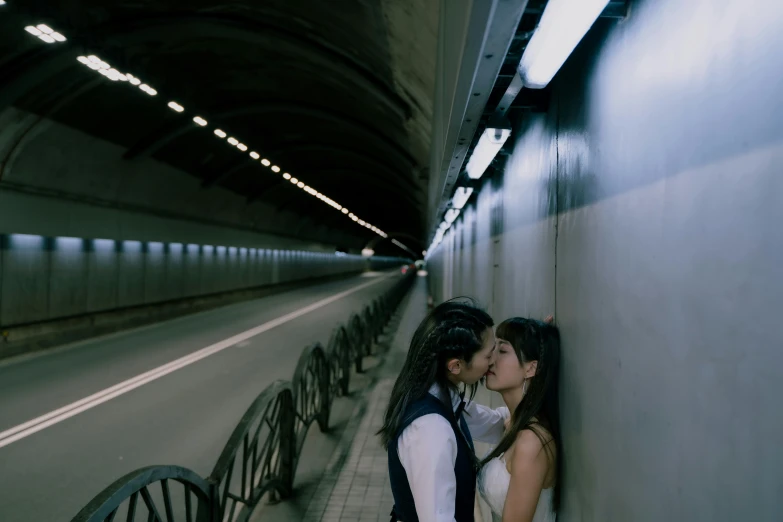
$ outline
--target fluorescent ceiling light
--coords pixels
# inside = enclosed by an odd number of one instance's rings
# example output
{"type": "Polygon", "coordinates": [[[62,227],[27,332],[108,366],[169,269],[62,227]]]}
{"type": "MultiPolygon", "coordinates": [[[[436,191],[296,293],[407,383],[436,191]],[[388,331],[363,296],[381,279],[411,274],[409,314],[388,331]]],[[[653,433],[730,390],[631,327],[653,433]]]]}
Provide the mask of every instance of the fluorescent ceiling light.
{"type": "Polygon", "coordinates": [[[55,39],[51,36],[47,34],[42,34],[38,36],[38,38],[47,43],[54,43],[55,41],[55,39]]]}
{"type": "Polygon", "coordinates": [[[271,170],[276,173],[279,173],[281,169],[277,166],[276,165],[271,167],[271,170]]]}
{"type": "Polygon", "coordinates": [[[260,157],[260,155],[256,152],[250,152],[249,156],[255,160],[258,160],[260,157]]]}
{"type": "Polygon", "coordinates": [[[449,209],[446,213],[444,217],[445,221],[449,224],[452,224],[460,214],[460,210],[458,209],[449,209]]]}
{"type": "Polygon", "coordinates": [[[297,183],[297,187],[302,188],[306,185],[301,181],[297,183]]]}
{"type": "Polygon", "coordinates": [[[45,34],[51,34],[55,31],[54,30],[44,24],[39,24],[36,28],[45,34]]]}
{"type": "Polygon", "coordinates": [[[289,180],[293,177],[288,173],[284,173],[283,175],[284,179],[289,180]]]}
{"type": "Polygon", "coordinates": [[[227,135],[225,132],[220,129],[215,129],[214,132],[214,134],[221,138],[225,138],[227,135]]]}
{"type": "Polygon", "coordinates": [[[479,179],[500,150],[510,135],[511,129],[506,127],[488,127],[484,131],[472,153],[466,167],[466,171],[471,179],[479,179]]]}
{"type": "Polygon", "coordinates": [[[168,103],[168,106],[175,111],[180,113],[184,111],[184,107],[177,103],[173,101],[168,103]]]}
{"type": "Polygon", "coordinates": [[[50,36],[55,40],[58,42],[65,42],[66,40],[65,36],[58,32],[52,32],[50,36]]]}
{"type": "Polygon", "coordinates": [[[465,205],[473,192],[473,188],[458,187],[452,199],[452,207],[458,209],[462,209],[465,205]]]}
{"type": "Polygon", "coordinates": [[[264,166],[269,167],[271,164],[271,162],[267,159],[262,159],[261,162],[264,166]]]}
{"type": "Polygon", "coordinates": [[[149,86],[145,84],[142,84],[138,87],[143,91],[147,93],[147,94],[151,96],[155,96],[157,93],[157,91],[149,86]]]}
{"type": "MultiPolygon", "coordinates": [[[[208,122],[204,119],[198,116],[197,116],[193,118],[193,121],[202,127],[207,125],[208,122]]],[[[132,83],[133,78],[129,78],[132,83]]]]}
{"type": "Polygon", "coordinates": [[[536,30],[527,46],[519,63],[518,70],[525,87],[537,89],[546,87],[574,49],[596,20],[610,0],[549,0],[545,8],[536,30]]]}
{"type": "Polygon", "coordinates": [[[236,138],[232,137],[231,137],[227,139],[228,143],[235,146],[239,144],[239,142],[236,138]]]}
{"type": "Polygon", "coordinates": [[[347,208],[343,208],[342,211],[343,214],[349,214],[349,210],[347,208]]]}
{"type": "Polygon", "coordinates": [[[244,152],[248,150],[248,148],[245,144],[241,143],[240,142],[237,146],[238,149],[244,152]]]}
{"type": "Polygon", "coordinates": [[[33,26],[28,26],[24,28],[27,32],[35,36],[40,36],[42,33],[39,29],[33,26]]]}
{"type": "Polygon", "coordinates": [[[291,183],[295,185],[298,183],[298,179],[294,177],[291,177],[290,180],[291,183]]]}
{"type": "Polygon", "coordinates": [[[363,257],[372,257],[374,254],[374,250],[369,248],[364,248],[361,253],[363,257]]]}

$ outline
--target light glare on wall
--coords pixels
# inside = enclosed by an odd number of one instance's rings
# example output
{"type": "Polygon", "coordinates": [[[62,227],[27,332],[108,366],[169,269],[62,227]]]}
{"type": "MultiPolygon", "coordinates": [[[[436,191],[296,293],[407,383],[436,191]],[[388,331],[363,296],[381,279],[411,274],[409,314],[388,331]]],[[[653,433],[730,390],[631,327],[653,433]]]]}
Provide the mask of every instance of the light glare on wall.
{"type": "Polygon", "coordinates": [[[55,240],[55,245],[57,249],[70,250],[74,250],[81,249],[84,243],[84,240],[80,238],[66,237],[56,237],[55,240]]]}
{"type": "Polygon", "coordinates": [[[130,252],[140,252],[142,249],[142,245],[140,241],[132,240],[124,240],[122,244],[123,251],[130,252]]]}
{"type": "Polygon", "coordinates": [[[13,247],[42,247],[44,244],[44,237],[39,235],[19,234],[9,234],[10,245],[13,247]]]}

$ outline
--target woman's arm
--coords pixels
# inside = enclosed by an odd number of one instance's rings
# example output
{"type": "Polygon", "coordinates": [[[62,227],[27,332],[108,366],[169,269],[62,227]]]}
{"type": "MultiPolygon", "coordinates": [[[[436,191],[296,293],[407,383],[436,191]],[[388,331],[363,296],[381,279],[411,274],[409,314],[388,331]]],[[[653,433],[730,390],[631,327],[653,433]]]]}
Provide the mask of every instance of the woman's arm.
{"type": "Polygon", "coordinates": [[[464,418],[467,424],[473,439],[490,444],[496,444],[500,442],[505,430],[505,422],[510,416],[508,408],[504,407],[493,409],[484,405],[472,401],[465,406],[464,418]]]}
{"type": "Polygon", "coordinates": [[[414,500],[417,515],[420,522],[454,522],[455,518],[456,478],[454,470],[457,454],[457,440],[450,423],[442,416],[435,414],[429,414],[418,418],[404,429],[398,441],[397,449],[401,464],[405,470],[414,500]]]}
{"type": "Polygon", "coordinates": [[[532,522],[538,503],[549,469],[549,458],[538,436],[532,430],[522,430],[517,436],[512,457],[509,463],[511,477],[502,517],[503,522],[532,522]]]}

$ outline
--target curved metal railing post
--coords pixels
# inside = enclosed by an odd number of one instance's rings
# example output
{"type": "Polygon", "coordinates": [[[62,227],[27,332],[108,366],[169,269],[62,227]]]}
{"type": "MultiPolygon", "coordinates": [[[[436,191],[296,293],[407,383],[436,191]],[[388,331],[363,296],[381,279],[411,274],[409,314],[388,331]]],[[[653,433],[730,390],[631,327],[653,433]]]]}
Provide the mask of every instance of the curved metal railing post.
{"type": "Polygon", "coordinates": [[[143,516],[146,512],[148,520],[163,520],[160,514],[165,513],[168,520],[173,520],[175,513],[187,522],[212,522],[217,520],[214,508],[214,492],[209,483],[191,470],[177,466],[151,466],[136,470],[122,477],[106,488],[89,502],[72,520],[72,522],[104,522],[113,520],[127,500],[127,505],[123,511],[129,520],[134,520],[137,513],[143,516]],[[172,496],[169,481],[176,481],[184,486],[183,505],[175,505],[172,496]],[[160,495],[149,489],[155,484],[160,484],[160,495]]]}
{"type": "Polygon", "coordinates": [[[220,520],[243,521],[248,518],[265,493],[275,490],[283,499],[291,494],[293,466],[293,452],[295,448],[291,446],[294,436],[293,397],[291,384],[284,381],[277,381],[265,389],[246,411],[227,442],[208,480],[215,485],[217,492],[215,503],[220,520]]]}
{"type": "Polygon", "coordinates": [[[339,395],[344,396],[348,394],[350,381],[350,376],[351,350],[347,336],[347,332],[344,326],[340,325],[334,329],[328,345],[327,354],[330,365],[330,391],[331,397],[339,395]]]}
{"type": "Polygon", "coordinates": [[[349,335],[352,353],[352,357],[355,365],[355,370],[358,374],[363,372],[363,359],[364,355],[363,342],[363,326],[361,318],[357,314],[353,313],[349,319],[347,328],[349,335]]]}

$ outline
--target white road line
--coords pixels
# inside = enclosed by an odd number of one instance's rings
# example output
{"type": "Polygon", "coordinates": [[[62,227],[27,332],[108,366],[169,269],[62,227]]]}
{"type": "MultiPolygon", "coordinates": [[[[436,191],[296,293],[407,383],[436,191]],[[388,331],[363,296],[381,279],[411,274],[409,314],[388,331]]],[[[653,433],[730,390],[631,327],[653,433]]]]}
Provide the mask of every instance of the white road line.
{"type": "Polygon", "coordinates": [[[151,370],[43,415],[0,433],[0,449],[19,440],[133,390],[147,383],[151,382],[182,368],[235,345],[338,300],[346,296],[392,277],[395,272],[334,295],[248,330],[151,370]]]}

